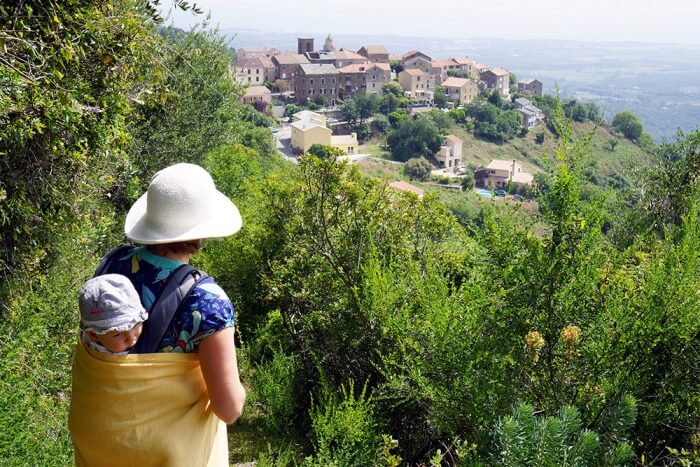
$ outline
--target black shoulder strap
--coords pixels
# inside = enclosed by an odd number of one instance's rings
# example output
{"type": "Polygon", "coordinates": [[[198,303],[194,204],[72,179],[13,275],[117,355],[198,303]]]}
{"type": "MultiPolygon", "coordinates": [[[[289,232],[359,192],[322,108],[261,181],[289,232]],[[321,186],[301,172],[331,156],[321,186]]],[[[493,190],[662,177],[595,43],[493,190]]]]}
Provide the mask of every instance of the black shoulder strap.
{"type": "MultiPolygon", "coordinates": [[[[155,353],[174,317],[195,285],[202,280],[209,276],[205,273],[187,264],[183,264],[173,271],[167,279],[161,293],[149,311],[149,317],[144,323],[143,331],[135,346],[131,349],[130,353],[155,353]]],[[[128,252],[134,246],[124,245],[112,250],[102,259],[93,276],[105,274],[112,262],[117,258],[128,252]]]]}
{"type": "Polygon", "coordinates": [[[129,250],[133,248],[133,246],[127,245],[122,245],[112,250],[106,255],[102,259],[97,267],[93,276],[94,277],[104,274],[108,269],[114,259],[124,254],[129,250]]]}
{"type": "Polygon", "coordinates": [[[195,285],[208,276],[204,273],[187,264],[183,264],[171,273],[166,282],[162,291],[149,311],[149,317],[144,323],[142,333],[136,344],[131,350],[130,354],[155,353],[172,320],[195,285]]]}

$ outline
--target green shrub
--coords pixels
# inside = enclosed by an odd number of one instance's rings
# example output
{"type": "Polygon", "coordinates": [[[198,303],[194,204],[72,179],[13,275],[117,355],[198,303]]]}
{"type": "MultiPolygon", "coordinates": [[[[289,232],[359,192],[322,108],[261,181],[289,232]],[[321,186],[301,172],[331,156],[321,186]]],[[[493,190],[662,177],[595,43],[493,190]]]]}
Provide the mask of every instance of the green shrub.
{"type": "Polygon", "coordinates": [[[403,169],[405,175],[412,179],[416,179],[420,181],[425,181],[429,179],[433,166],[427,159],[422,157],[410,159],[404,164],[403,169]]]}
{"type": "Polygon", "coordinates": [[[299,408],[303,408],[300,379],[301,363],[298,356],[285,354],[280,349],[273,354],[271,359],[256,368],[254,387],[248,402],[261,408],[263,416],[263,424],[266,432],[280,437],[293,435],[303,424],[299,422],[304,418],[299,408]]]}
{"type": "Polygon", "coordinates": [[[622,412],[631,412],[631,416],[614,422],[620,425],[620,431],[612,444],[608,445],[602,442],[599,434],[584,428],[579,411],[575,407],[568,406],[561,408],[555,416],[537,417],[532,406],[522,403],[513,411],[513,415],[500,419],[495,431],[495,442],[493,460],[494,465],[512,466],[531,465],[548,466],[571,465],[575,466],[612,465],[630,464],[634,454],[632,448],[625,440],[627,433],[634,424],[635,405],[632,398],[624,398],[621,404],[625,406],[622,412]]]}
{"type": "Polygon", "coordinates": [[[371,399],[366,393],[366,385],[357,396],[352,382],[347,386],[343,386],[339,394],[327,387],[322,389],[317,403],[312,406],[311,415],[316,453],[304,461],[305,466],[324,466],[334,465],[340,467],[362,467],[375,464],[377,460],[378,450],[383,441],[378,428],[371,399]]]}

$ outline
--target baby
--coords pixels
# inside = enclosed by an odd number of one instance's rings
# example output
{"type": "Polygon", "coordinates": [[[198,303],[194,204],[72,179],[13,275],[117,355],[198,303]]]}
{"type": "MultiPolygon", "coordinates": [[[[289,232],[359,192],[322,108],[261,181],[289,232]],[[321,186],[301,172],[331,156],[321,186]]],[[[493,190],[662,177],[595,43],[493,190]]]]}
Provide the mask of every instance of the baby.
{"type": "Polygon", "coordinates": [[[105,274],[93,278],[87,281],[80,290],[79,299],[79,304],[81,316],[81,329],[82,341],[85,345],[98,351],[117,354],[127,354],[137,341],[143,329],[143,323],[147,318],[147,312],[141,304],[138,294],[130,280],[121,274],[105,274]]]}

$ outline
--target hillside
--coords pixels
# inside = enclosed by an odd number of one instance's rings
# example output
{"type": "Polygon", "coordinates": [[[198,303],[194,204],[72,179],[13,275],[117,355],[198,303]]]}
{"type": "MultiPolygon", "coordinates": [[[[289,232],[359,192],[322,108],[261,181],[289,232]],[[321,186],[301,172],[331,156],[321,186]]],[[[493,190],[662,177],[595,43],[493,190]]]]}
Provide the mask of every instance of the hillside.
{"type": "MultiPolygon", "coordinates": [[[[600,186],[618,187],[617,178],[627,179],[631,173],[632,169],[647,166],[652,162],[653,156],[633,142],[612,134],[608,128],[588,123],[573,123],[574,134],[578,137],[583,137],[592,132],[588,162],[590,166],[589,178],[600,186]],[[618,142],[613,151],[609,147],[610,139],[616,139],[618,142]]],[[[477,138],[462,126],[454,124],[449,131],[463,140],[463,159],[466,164],[473,167],[485,166],[493,159],[515,159],[520,162],[525,170],[536,173],[546,167],[546,155],[553,155],[556,149],[556,137],[543,125],[536,127],[523,137],[518,137],[503,144],[496,144],[477,138]],[[545,131],[545,140],[543,144],[536,144],[535,135],[540,131],[545,131]]],[[[390,153],[384,149],[384,142],[382,138],[376,138],[360,146],[359,151],[363,153],[369,153],[381,158],[391,158],[390,153]]],[[[383,172],[376,165],[365,164],[373,169],[368,173],[376,175],[383,172]]],[[[396,172],[396,168],[387,168],[385,173],[396,172]]]]}

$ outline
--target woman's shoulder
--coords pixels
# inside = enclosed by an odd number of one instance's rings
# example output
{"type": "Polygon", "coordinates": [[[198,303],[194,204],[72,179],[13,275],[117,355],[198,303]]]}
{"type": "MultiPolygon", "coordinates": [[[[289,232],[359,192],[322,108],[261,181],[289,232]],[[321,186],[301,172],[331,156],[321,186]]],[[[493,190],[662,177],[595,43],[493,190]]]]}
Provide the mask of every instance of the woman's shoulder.
{"type": "Polygon", "coordinates": [[[211,276],[207,276],[196,284],[193,289],[193,293],[197,294],[197,298],[204,300],[220,300],[231,301],[226,293],[215,281],[211,276]]]}

